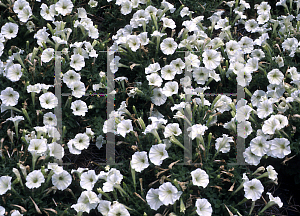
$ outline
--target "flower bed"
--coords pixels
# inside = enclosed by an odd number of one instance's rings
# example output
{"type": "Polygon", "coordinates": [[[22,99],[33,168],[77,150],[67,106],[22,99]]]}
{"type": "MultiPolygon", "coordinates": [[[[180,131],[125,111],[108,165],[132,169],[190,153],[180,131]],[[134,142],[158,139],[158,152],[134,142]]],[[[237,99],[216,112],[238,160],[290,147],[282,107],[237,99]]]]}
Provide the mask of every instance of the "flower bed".
{"type": "Polygon", "coordinates": [[[46,2],[19,0],[1,2],[3,22],[0,33],[1,119],[0,127],[1,149],[0,193],[2,197],[0,214],[19,215],[45,214],[50,215],[196,215],[265,215],[274,214],[274,206],[281,215],[286,211],[300,213],[297,209],[290,209],[291,204],[274,191],[283,169],[293,174],[295,183],[300,181],[299,174],[293,167],[299,156],[298,142],[300,78],[298,71],[299,35],[300,19],[299,14],[300,2],[280,0],[274,5],[261,1],[251,5],[243,0],[220,3],[222,9],[202,14],[184,5],[177,5],[166,1],[126,0],[109,1],[105,7],[121,9],[110,16],[118,15],[124,24],[111,36],[99,30],[95,22],[101,22],[96,18],[98,2],[91,0],[87,4],[68,0],[62,0],[46,2]],[[112,103],[114,97],[114,110],[107,109],[112,103]],[[277,8],[276,17],[271,10],[277,8]]]}

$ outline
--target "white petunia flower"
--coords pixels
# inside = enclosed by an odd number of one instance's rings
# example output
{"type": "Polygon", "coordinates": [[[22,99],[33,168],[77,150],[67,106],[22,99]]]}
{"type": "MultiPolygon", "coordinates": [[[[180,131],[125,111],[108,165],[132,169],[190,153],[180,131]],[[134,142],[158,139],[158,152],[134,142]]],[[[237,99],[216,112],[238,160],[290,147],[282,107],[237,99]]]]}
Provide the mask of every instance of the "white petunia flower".
{"type": "Polygon", "coordinates": [[[32,139],[31,141],[30,139],[30,143],[28,147],[28,151],[32,152],[34,151],[39,154],[45,153],[47,150],[48,149],[47,144],[47,139],[32,139]]]}
{"type": "Polygon", "coordinates": [[[148,192],[146,196],[147,203],[149,204],[150,208],[154,210],[158,210],[161,205],[163,205],[163,204],[159,198],[159,189],[155,189],[151,188],[148,192]]]}
{"type": "Polygon", "coordinates": [[[80,98],[85,95],[85,89],[86,91],[84,83],[80,81],[75,81],[70,84],[70,88],[72,89],[72,95],[76,97],[76,98],[80,98]]]}
{"type": "Polygon", "coordinates": [[[74,145],[76,149],[81,150],[87,149],[88,148],[90,143],[89,142],[90,140],[88,136],[84,133],[78,133],[73,140],[73,145],[74,145]]]}
{"type": "Polygon", "coordinates": [[[64,155],[64,148],[59,144],[55,142],[51,143],[48,146],[50,151],[49,155],[55,157],[57,159],[62,159],[64,155]]]}
{"type": "Polygon", "coordinates": [[[199,216],[211,216],[213,211],[213,210],[210,203],[209,203],[207,199],[203,198],[204,199],[197,199],[195,204],[196,208],[196,211],[199,216]]]}
{"type": "Polygon", "coordinates": [[[204,51],[202,55],[203,58],[203,62],[206,68],[210,70],[213,70],[219,66],[221,61],[221,54],[215,50],[210,50],[212,49],[204,51]]]}
{"type": "Polygon", "coordinates": [[[169,205],[169,204],[173,205],[175,202],[175,201],[179,199],[182,193],[183,192],[176,190],[178,189],[169,182],[165,182],[167,183],[163,183],[159,188],[158,195],[159,193],[159,198],[164,205],[169,205]]]}
{"type": "Polygon", "coordinates": [[[28,2],[25,0],[17,0],[16,2],[15,0],[13,7],[13,11],[17,14],[21,12],[24,7],[29,6],[29,2],[28,2]]]}
{"type": "Polygon", "coordinates": [[[230,142],[234,142],[232,138],[233,137],[228,137],[228,135],[226,134],[221,135],[224,137],[220,137],[216,139],[215,147],[218,153],[220,150],[222,153],[226,153],[230,151],[230,142]]]}
{"type": "Polygon", "coordinates": [[[74,5],[73,4],[71,0],[59,0],[55,5],[55,10],[60,14],[64,16],[65,16],[69,13],[71,13],[74,5]]]}
{"type": "Polygon", "coordinates": [[[251,150],[249,146],[248,149],[247,147],[243,153],[244,159],[245,157],[245,162],[251,165],[257,166],[260,162],[261,158],[261,156],[258,156],[251,152],[251,150]]]}
{"type": "Polygon", "coordinates": [[[167,138],[173,135],[176,136],[180,136],[178,135],[182,134],[182,132],[180,128],[179,129],[179,124],[177,123],[169,123],[165,128],[164,134],[165,138],[167,138]]]}
{"type": "Polygon", "coordinates": [[[166,102],[167,98],[167,96],[163,94],[163,93],[161,88],[156,88],[154,89],[153,90],[153,96],[152,94],[151,98],[152,104],[153,102],[156,106],[160,106],[166,102]]]}
{"type": "Polygon", "coordinates": [[[32,10],[30,6],[26,6],[18,13],[18,17],[20,21],[26,23],[32,14],[32,10]]]}
{"type": "Polygon", "coordinates": [[[278,84],[282,83],[284,76],[282,72],[278,69],[274,69],[270,71],[267,76],[268,79],[271,84],[280,85],[278,84]]]}
{"type": "Polygon", "coordinates": [[[178,45],[174,40],[173,38],[165,38],[160,45],[161,51],[166,55],[172,55],[175,51],[177,49],[178,45]]]}
{"type": "Polygon", "coordinates": [[[199,124],[197,124],[192,126],[188,128],[187,127],[187,131],[190,131],[189,136],[193,141],[197,136],[199,139],[201,134],[203,136],[205,132],[208,128],[207,126],[199,124]]]}
{"type": "Polygon", "coordinates": [[[13,82],[19,81],[22,75],[21,66],[20,64],[14,64],[8,68],[6,75],[7,78],[13,82]]]}
{"type": "Polygon", "coordinates": [[[41,7],[40,14],[43,18],[44,19],[48,21],[53,21],[55,20],[54,17],[55,14],[51,13],[52,12],[45,3],[42,3],[40,9],[41,7]]]}
{"type": "Polygon", "coordinates": [[[277,176],[278,174],[275,170],[273,166],[272,165],[268,165],[266,169],[268,174],[268,178],[274,181],[278,180],[277,176]]]}
{"type": "Polygon", "coordinates": [[[202,186],[204,188],[208,185],[209,181],[209,177],[207,173],[203,170],[199,168],[191,172],[192,179],[193,185],[200,186],[202,186]]]}
{"type": "Polygon", "coordinates": [[[66,189],[71,183],[72,182],[72,178],[70,174],[65,170],[64,169],[61,173],[57,174],[53,174],[52,179],[52,184],[57,187],[58,190],[62,190],[62,191],[66,189]]]}
{"type": "Polygon", "coordinates": [[[161,70],[161,77],[166,80],[173,80],[177,72],[174,66],[170,65],[168,65],[164,66],[161,70]]]}
{"type": "Polygon", "coordinates": [[[77,116],[85,116],[85,115],[88,111],[88,110],[87,106],[85,102],[81,100],[77,100],[71,103],[71,109],[73,110],[73,114],[77,116]]]}
{"type": "Polygon", "coordinates": [[[80,71],[84,66],[85,68],[85,64],[84,57],[78,54],[75,54],[71,56],[71,59],[70,66],[76,70],[76,71],[80,71]]]}
{"type": "Polygon", "coordinates": [[[88,5],[89,3],[89,6],[93,8],[97,6],[98,4],[98,2],[94,0],[89,0],[88,5]]]}
{"type": "Polygon", "coordinates": [[[118,133],[125,138],[127,133],[130,133],[128,132],[133,131],[132,120],[122,120],[117,126],[117,133],[118,133]]]}
{"type": "Polygon", "coordinates": [[[165,96],[166,95],[168,97],[178,93],[178,82],[174,81],[175,82],[167,82],[163,88],[162,90],[165,96]]]}
{"type": "Polygon", "coordinates": [[[51,113],[53,112],[50,112],[46,113],[43,117],[43,124],[45,125],[56,126],[57,124],[57,119],[55,115],[56,114],[51,113]]]}
{"type": "Polygon", "coordinates": [[[269,119],[264,121],[264,123],[262,127],[262,132],[265,134],[270,134],[270,135],[274,134],[276,130],[279,130],[280,124],[279,120],[274,117],[274,115],[272,115],[269,119]]]}
{"type": "Polygon", "coordinates": [[[11,181],[12,177],[8,176],[1,176],[0,179],[0,195],[4,195],[8,190],[11,190],[11,181]]]}
{"type": "Polygon", "coordinates": [[[90,170],[87,172],[85,172],[81,175],[80,180],[80,186],[84,189],[89,190],[93,190],[93,188],[98,179],[97,175],[96,175],[94,170],[90,170]]]}
{"type": "Polygon", "coordinates": [[[132,159],[130,165],[131,163],[131,168],[135,170],[136,172],[140,172],[147,168],[149,165],[147,154],[147,152],[143,151],[141,152],[136,152],[132,155],[132,159]]]}
{"type": "Polygon", "coordinates": [[[138,36],[134,35],[131,35],[127,36],[127,43],[130,48],[133,52],[135,52],[140,48],[141,42],[138,36]]]}
{"type": "Polygon", "coordinates": [[[274,198],[270,192],[265,193],[268,195],[270,200],[268,204],[267,205],[271,206],[277,204],[279,207],[280,209],[283,205],[283,203],[281,201],[280,197],[276,197],[274,198]]]}
{"type": "Polygon", "coordinates": [[[51,109],[55,108],[58,104],[58,100],[56,96],[51,92],[46,92],[48,93],[45,93],[39,97],[39,100],[42,108],[49,109],[51,109]]]}
{"type": "Polygon", "coordinates": [[[86,190],[88,191],[83,191],[78,199],[78,203],[82,203],[86,205],[87,207],[87,212],[88,214],[91,209],[95,209],[97,206],[100,200],[96,194],[96,193],[90,190],[86,190]]]}
{"type": "Polygon", "coordinates": [[[9,22],[5,24],[1,27],[1,34],[7,39],[11,39],[16,37],[18,32],[18,28],[19,28],[17,24],[10,22],[9,22]]]}
{"type": "Polygon", "coordinates": [[[121,4],[121,13],[124,15],[130,14],[132,10],[132,2],[128,0],[123,0],[121,4]]]}
{"type": "Polygon", "coordinates": [[[42,63],[43,62],[45,62],[46,63],[50,61],[54,58],[54,49],[52,48],[48,48],[44,50],[41,56],[42,63]]]}
{"type": "Polygon", "coordinates": [[[158,144],[156,145],[152,145],[149,152],[149,158],[152,163],[159,166],[162,164],[163,160],[169,157],[167,152],[166,149],[166,145],[164,144],[158,144]]]}
{"type": "Polygon", "coordinates": [[[254,138],[250,141],[250,148],[252,153],[260,157],[265,155],[269,150],[269,144],[263,136],[258,136],[254,138]]]}
{"type": "Polygon", "coordinates": [[[107,216],[109,211],[110,211],[111,207],[111,202],[107,200],[100,200],[97,209],[103,216],[107,216]]]}
{"type": "Polygon", "coordinates": [[[123,204],[116,202],[118,203],[114,203],[111,207],[110,211],[108,212],[107,216],[130,216],[129,212],[128,211],[123,204]]]}
{"type": "Polygon", "coordinates": [[[248,199],[252,199],[250,200],[255,201],[257,200],[261,197],[262,193],[264,190],[264,188],[260,181],[257,179],[253,179],[249,181],[248,181],[243,184],[244,185],[245,197],[248,199]]]}
{"type": "Polygon", "coordinates": [[[13,106],[17,105],[19,97],[19,93],[18,92],[13,90],[14,89],[10,87],[6,87],[6,89],[1,91],[0,99],[2,100],[2,104],[6,105],[7,106],[13,106]]]}
{"type": "Polygon", "coordinates": [[[243,122],[239,122],[237,126],[237,132],[239,137],[246,138],[251,134],[253,130],[251,126],[251,123],[248,121],[241,121],[243,122]]]}
{"type": "Polygon", "coordinates": [[[26,181],[25,185],[30,189],[34,188],[38,188],[42,185],[41,184],[45,182],[45,179],[41,171],[42,170],[35,170],[31,172],[27,175],[26,180],[26,181]]]}
{"type": "Polygon", "coordinates": [[[284,156],[289,155],[291,152],[289,144],[290,144],[289,140],[285,138],[274,138],[274,139],[269,141],[270,143],[270,149],[268,153],[268,155],[277,158],[284,158],[284,156]]]}
{"type": "Polygon", "coordinates": [[[160,87],[163,81],[161,77],[156,73],[151,73],[151,74],[146,76],[146,78],[148,81],[149,82],[148,85],[152,85],[155,86],[160,87]]]}

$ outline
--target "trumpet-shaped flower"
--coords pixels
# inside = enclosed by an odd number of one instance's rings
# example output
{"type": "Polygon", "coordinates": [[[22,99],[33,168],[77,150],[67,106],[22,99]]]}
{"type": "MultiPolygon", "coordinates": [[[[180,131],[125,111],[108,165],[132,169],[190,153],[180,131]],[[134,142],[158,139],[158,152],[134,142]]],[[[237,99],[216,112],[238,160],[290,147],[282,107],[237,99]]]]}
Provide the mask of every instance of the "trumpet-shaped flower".
{"type": "Polygon", "coordinates": [[[86,190],[88,191],[83,191],[78,199],[78,203],[82,203],[86,205],[87,205],[87,213],[88,211],[88,214],[91,209],[95,209],[97,206],[100,200],[96,194],[96,193],[90,190],[86,190]]]}
{"type": "Polygon", "coordinates": [[[247,138],[252,132],[253,130],[251,126],[251,123],[248,121],[243,121],[239,123],[238,122],[237,128],[237,132],[239,137],[247,138]]]}
{"type": "Polygon", "coordinates": [[[149,204],[150,208],[154,210],[158,210],[161,205],[163,205],[162,201],[159,198],[159,189],[155,189],[151,188],[148,192],[146,196],[147,203],[149,204]]]}
{"type": "Polygon", "coordinates": [[[48,145],[49,149],[50,150],[49,155],[55,157],[57,159],[62,159],[64,155],[64,148],[59,144],[55,142],[52,143],[48,145]]]}
{"type": "Polygon", "coordinates": [[[192,126],[188,128],[187,127],[187,131],[191,131],[190,132],[189,136],[193,141],[197,136],[199,139],[201,134],[203,136],[205,132],[208,128],[207,126],[199,124],[197,124],[192,126]]]}
{"type": "Polygon", "coordinates": [[[117,132],[125,138],[127,133],[130,133],[128,132],[133,131],[132,120],[122,120],[117,126],[117,132]]]}
{"type": "Polygon", "coordinates": [[[221,135],[224,137],[220,137],[216,139],[215,147],[217,151],[221,151],[222,153],[226,153],[230,151],[230,142],[234,142],[232,138],[233,137],[228,137],[228,135],[226,134],[221,135]]]}
{"type": "Polygon", "coordinates": [[[161,75],[163,79],[168,80],[173,80],[175,76],[177,73],[177,71],[174,66],[170,65],[168,65],[164,66],[161,70],[161,75]]]}
{"type": "Polygon", "coordinates": [[[1,91],[0,99],[2,100],[2,104],[6,105],[7,106],[13,106],[17,105],[19,97],[19,93],[18,92],[13,90],[14,89],[10,87],[6,87],[6,89],[1,91]]]}
{"type": "Polygon", "coordinates": [[[49,109],[55,108],[58,104],[58,100],[56,96],[51,92],[46,92],[48,93],[45,93],[39,97],[39,100],[42,108],[49,109]]]}
{"type": "Polygon", "coordinates": [[[270,156],[277,158],[284,158],[284,156],[289,155],[291,152],[289,144],[290,144],[289,140],[285,138],[274,138],[274,139],[269,141],[270,143],[270,151],[268,152],[270,156]]]}
{"type": "Polygon", "coordinates": [[[284,76],[282,72],[278,69],[274,69],[270,71],[267,76],[268,79],[271,84],[280,85],[278,84],[282,83],[284,76]]]}
{"type": "Polygon", "coordinates": [[[93,190],[93,188],[98,179],[97,175],[96,175],[94,170],[89,170],[88,172],[84,172],[81,176],[80,185],[83,189],[89,190],[93,190]]]}
{"type": "Polygon", "coordinates": [[[167,97],[163,92],[161,88],[157,88],[153,89],[153,96],[151,96],[151,98],[152,104],[153,102],[156,106],[160,106],[166,102],[167,98],[167,97]]]}
{"type": "Polygon", "coordinates": [[[80,71],[85,65],[84,57],[82,55],[78,54],[75,54],[71,56],[71,59],[70,66],[76,70],[76,71],[80,71]]]}
{"type": "Polygon", "coordinates": [[[251,152],[251,148],[249,146],[248,149],[247,147],[243,153],[244,159],[245,157],[245,162],[251,165],[257,166],[259,163],[261,159],[261,156],[258,156],[251,152]]]}
{"type": "Polygon", "coordinates": [[[260,136],[258,136],[254,138],[250,141],[250,148],[252,153],[258,156],[260,156],[260,157],[265,155],[269,150],[269,144],[264,137],[260,136]]]}
{"type": "Polygon", "coordinates": [[[207,199],[203,198],[204,199],[197,199],[195,204],[196,208],[196,211],[199,216],[211,216],[213,211],[213,210],[210,203],[209,203],[207,199]]]}
{"type": "Polygon", "coordinates": [[[123,2],[121,4],[121,13],[124,15],[130,14],[132,10],[132,2],[128,0],[123,0],[123,2]]]}
{"type": "Polygon", "coordinates": [[[7,78],[13,82],[19,81],[19,79],[20,79],[22,75],[21,66],[20,64],[14,64],[8,68],[6,75],[7,78]]]}
{"type": "Polygon", "coordinates": [[[55,5],[55,10],[60,14],[64,16],[65,16],[69,13],[71,13],[74,5],[73,4],[71,0],[59,0],[55,5]]]}
{"type": "Polygon", "coordinates": [[[87,149],[89,145],[89,137],[84,133],[78,133],[73,140],[75,142],[73,143],[76,148],[76,149],[80,150],[87,149]]]}
{"type": "Polygon", "coordinates": [[[178,93],[178,82],[174,81],[175,82],[167,82],[163,88],[162,90],[165,96],[166,95],[168,97],[178,93]]]}
{"type": "Polygon", "coordinates": [[[43,117],[43,121],[44,125],[56,126],[57,124],[57,120],[56,115],[51,112],[46,113],[43,117]]]}
{"type": "Polygon", "coordinates": [[[167,138],[171,136],[172,135],[177,136],[181,134],[182,132],[180,128],[179,129],[179,124],[177,123],[172,123],[168,124],[165,128],[164,134],[165,138],[167,138]]]}
{"type": "Polygon", "coordinates": [[[219,66],[221,61],[221,54],[215,50],[212,50],[211,49],[204,51],[204,53],[202,54],[203,60],[203,62],[206,68],[210,70],[213,70],[219,66]]]}
{"type": "Polygon", "coordinates": [[[131,164],[131,168],[138,172],[140,172],[147,168],[149,165],[147,154],[147,152],[143,151],[141,152],[135,152],[132,156],[131,164]]]}
{"type": "Polygon", "coordinates": [[[45,139],[33,139],[29,141],[31,142],[30,143],[28,147],[28,151],[32,152],[33,151],[34,151],[39,154],[45,153],[47,150],[48,149],[47,144],[47,140],[45,139]]]}
{"type": "Polygon", "coordinates": [[[107,216],[107,215],[111,208],[111,202],[107,200],[100,200],[97,209],[103,216],[107,216]]]}
{"type": "Polygon", "coordinates": [[[107,216],[130,216],[129,212],[128,211],[123,204],[116,202],[118,203],[114,203],[111,207],[110,211],[108,212],[107,216]]]}
{"type": "Polygon", "coordinates": [[[260,181],[257,179],[253,179],[249,181],[248,181],[243,184],[244,185],[245,197],[248,199],[252,199],[250,200],[255,201],[257,200],[261,197],[262,193],[264,190],[264,188],[260,181]]]}
{"type": "Polygon", "coordinates": [[[18,13],[18,17],[20,21],[26,23],[32,14],[32,10],[30,6],[26,6],[18,13]]]}
{"type": "Polygon", "coordinates": [[[203,170],[199,168],[191,172],[192,179],[193,185],[200,186],[202,186],[204,188],[208,185],[209,181],[209,177],[207,173],[203,170]]]}
{"type": "Polygon", "coordinates": [[[164,205],[169,205],[169,204],[173,205],[175,202],[175,201],[179,199],[182,193],[183,192],[176,190],[178,189],[169,182],[165,182],[167,183],[163,183],[159,188],[159,193],[158,191],[159,197],[159,198],[164,205]]]}
{"type": "Polygon", "coordinates": [[[174,40],[173,38],[168,38],[164,39],[162,43],[160,45],[161,51],[166,55],[172,55],[175,51],[177,49],[178,45],[174,40]]]}
{"type": "Polygon", "coordinates": [[[262,127],[262,132],[265,134],[270,134],[270,135],[275,133],[276,130],[279,130],[280,124],[279,120],[274,117],[274,115],[272,115],[269,119],[264,121],[264,123],[262,127]]]}
{"type": "Polygon", "coordinates": [[[155,86],[160,87],[163,81],[161,77],[156,73],[152,73],[152,74],[146,76],[147,79],[149,83],[149,85],[151,85],[155,86]]]}
{"type": "Polygon", "coordinates": [[[54,186],[56,186],[58,190],[64,190],[71,184],[72,180],[72,178],[70,174],[65,170],[64,169],[61,173],[57,174],[53,174],[52,178],[52,182],[54,186]]]}
{"type": "Polygon", "coordinates": [[[46,63],[53,59],[54,57],[54,49],[52,48],[48,48],[44,50],[41,56],[41,61],[46,63]]]}
{"type": "Polygon", "coordinates": [[[0,195],[4,195],[8,190],[11,190],[11,181],[12,177],[8,176],[1,176],[0,179],[0,195]]]}
{"type": "Polygon", "coordinates": [[[166,145],[164,144],[156,144],[158,145],[154,145],[150,148],[149,155],[150,160],[153,164],[161,166],[160,165],[162,164],[163,160],[169,157],[167,152],[165,148],[166,148],[166,145]]]}
{"type": "Polygon", "coordinates": [[[88,110],[87,106],[85,102],[80,100],[77,100],[71,103],[71,109],[73,110],[73,114],[76,115],[85,116],[86,112],[88,112],[88,110]]]}
{"type": "Polygon", "coordinates": [[[26,183],[25,183],[28,188],[30,189],[34,188],[38,188],[42,185],[41,184],[45,182],[45,179],[41,171],[42,170],[35,170],[33,171],[27,175],[26,179],[26,183]]]}
{"type": "Polygon", "coordinates": [[[270,200],[268,204],[270,203],[270,205],[275,205],[276,203],[279,207],[280,209],[283,205],[283,203],[281,201],[280,197],[273,197],[271,193],[269,192],[265,193],[269,196],[269,200],[270,200]]]}
{"type": "Polygon", "coordinates": [[[9,22],[5,24],[1,27],[1,34],[7,39],[11,39],[16,37],[18,32],[18,28],[19,28],[17,24],[10,22],[9,22]]]}

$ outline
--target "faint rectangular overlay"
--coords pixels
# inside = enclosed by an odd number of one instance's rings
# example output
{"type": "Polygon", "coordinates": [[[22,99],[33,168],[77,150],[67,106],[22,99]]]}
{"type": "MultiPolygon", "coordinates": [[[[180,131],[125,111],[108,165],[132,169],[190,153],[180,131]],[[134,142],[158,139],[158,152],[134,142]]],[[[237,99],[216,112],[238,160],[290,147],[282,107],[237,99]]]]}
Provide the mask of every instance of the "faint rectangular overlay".
{"type": "MultiPolygon", "coordinates": [[[[188,136],[189,132],[188,133],[187,129],[189,126],[188,122],[184,120],[184,162],[182,163],[177,163],[177,165],[201,165],[198,163],[192,163],[192,141],[190,137],[188,136]]],[[[236,139],[237,147],[236,145],[237,151],[237,163],[229,163],[229,165],[246,165],[245,160],[243,156],[243,152],[245,151],[245,138],[244,138],[237,136],[237,141],[236,139]]],[[[192,113],[187,111],[192,109],[191,108],[191,95],[189,94],[185,94],[185,102],[187,103],[184,114],[187,119],[191,122],[192,122],[192,113]]],[[[243,98],[245,98],[245,93],[243,87],[237,84],[237,93],[222,93],[221,95],[233,96],[237,96],[237,101],[238,101],[243,98]]],[[[187,70],[187,66],[186,64],[185,71],[185,76],[189,76],[192,81],[192,74],[190,70],[187,70]]],[[[192,52],[188,51],[176,51],[179,52],[184,52],[186,57],[192,52]]],[[[204,95],[216,95],[218,94],[210,93],[204,93],[204,95]]],[[[191,86],[186,87],[191,89],[191,86]]],[[[194,51],[197,52],[199,51],[194,51]]]]}
{"type": "MultiPolygon", "coordinates": [[[[84,96],[98,95],[101,96],[107,96],[107,114],[108,124],[115,125],[115,118],[109,118],[109,114],[114,111],[114,100],[115,96],[114,89],[115,88],[114,75],[111,70],[109,64],[111,62],[114,60],[114,55],[115,51],[99,51],[107,53],[107,94],[101,93],[103,94],[97,94],[93,93],[93,94],[86,93],[84,96]]],[[[55,89],[55,95],[58,99],[58,106],[54,109],[54,113],[57,118],[57,129],[61,136],[62,134],[62,111],[61,102],[62,104],[61,97],[64,96],[69,96],[73,94],[69,93],[62,93],[61,90],[62,83],[61,80],[61,51],[55,51],[55,79],[54,83],[55,89]]],[[[106,163],[97,163],[103,165],[120,165],[123,163],[115,163],[115,134],[109,131],[106,135],[106,163]]],[[[56,161],[61,165],[68,165],[72,163],[62,163],[62,160],[56,161]]],[[[55,141],[59,144],[61,144],[60,138],[59,140],[55,141]]]]}

